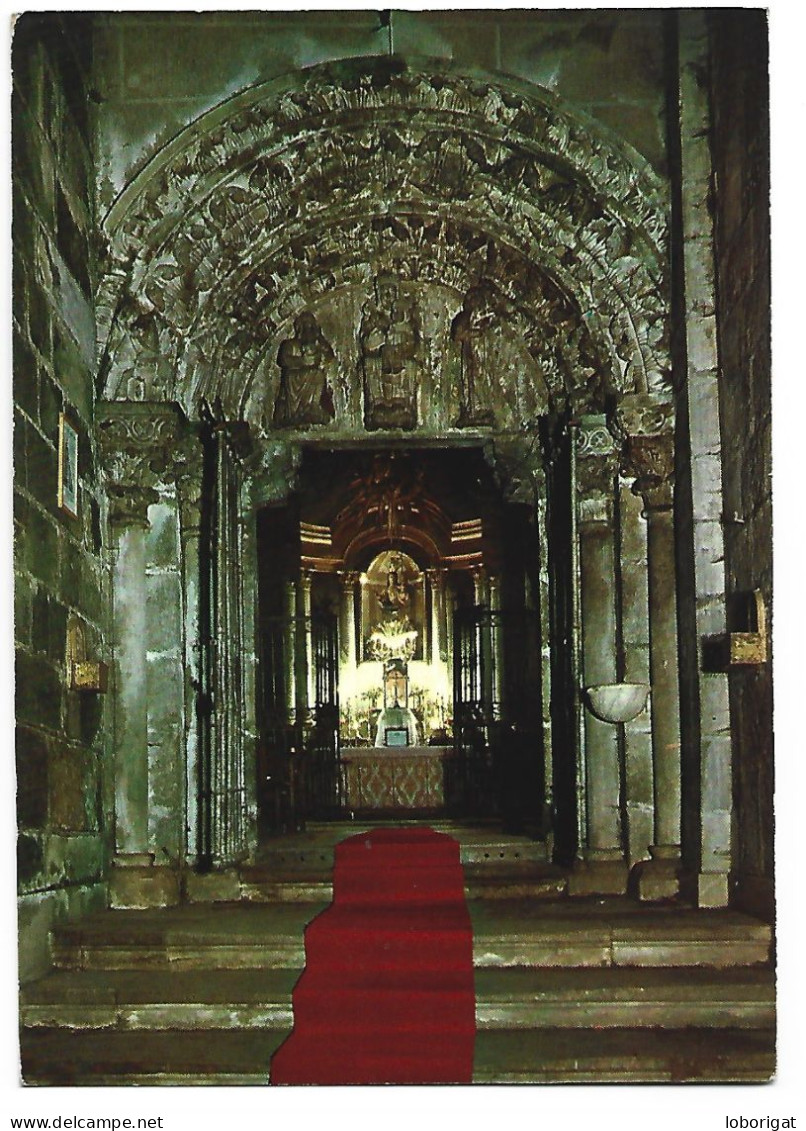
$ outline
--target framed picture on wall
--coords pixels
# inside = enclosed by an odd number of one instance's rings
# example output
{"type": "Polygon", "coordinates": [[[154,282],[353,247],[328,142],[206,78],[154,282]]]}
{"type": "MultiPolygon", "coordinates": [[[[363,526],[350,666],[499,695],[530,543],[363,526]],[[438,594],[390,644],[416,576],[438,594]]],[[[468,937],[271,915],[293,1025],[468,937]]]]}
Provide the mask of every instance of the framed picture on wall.
{"type": "Polygon", "coordinates": [[[74,517],[78,517],[78,432],[65,413],[60,413],[59,420],[58,498],[58,507],[74,517]]]}

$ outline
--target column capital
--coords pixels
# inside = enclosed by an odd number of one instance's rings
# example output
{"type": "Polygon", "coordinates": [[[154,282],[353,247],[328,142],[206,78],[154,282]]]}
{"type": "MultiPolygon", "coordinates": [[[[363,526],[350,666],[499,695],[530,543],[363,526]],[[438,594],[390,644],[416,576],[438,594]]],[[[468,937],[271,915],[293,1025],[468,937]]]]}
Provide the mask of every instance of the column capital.
{"type": "Polygon", "coordinates": [[[650,513],[671,510],[673,503],[674,469],[674,405],[668,400],[653,393],[623,397],[614,416],[614,426],[623,439],[623,470],[627,475],[634,474],[636,478],[632,488],[633,492],[642,497],[646,511],[650,513]]]}
{"type": "Polygon", "coordinates": [[[637,436],[628,438],[625,449],[625,470],[637,476],[631,490],[637,495],[641,495],[647,513],[671,511],[673,504],[674,478],[674,437],[670,434],[637,436]]]}
{"type": "Polygon", "coordinates": [[[159,501],[159,493],[152,487],[141,487],[131,484],[120,484],[114,483],[108,487],[109,509],[109,519],[114,526],[121,527],[141,526],[145,528],[149,527],[148,507],[159,501]]]}
{"type": "Polygon", "coordinates": [[[575,423],[576,476],[581,522],[608,522],[611,516],[615,492],[614,483],[619,461],[618,446],[604,414],[591,414],[580,417],[575,423]]]}
{"type": "Polygon", "coordinates": [[[112,522],[125,525],[147,524],[147,507],[158,499],[157,484],[172,477],[174,469],[173,459],[179,442],[185,434],[186,420],[178,405],[164,402],[126,402],[100,402],[97,409],[97,431],[100,458],[107,477],[112,522]]]}

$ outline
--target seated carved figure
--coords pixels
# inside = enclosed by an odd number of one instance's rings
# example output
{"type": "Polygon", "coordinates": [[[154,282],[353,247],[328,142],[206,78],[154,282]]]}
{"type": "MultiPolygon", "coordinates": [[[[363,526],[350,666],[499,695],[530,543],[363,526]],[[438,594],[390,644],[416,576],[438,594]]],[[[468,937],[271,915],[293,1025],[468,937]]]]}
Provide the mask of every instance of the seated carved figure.
{"type": "Polygon", "coordinates": [[[417,357],[420,341],[418,320],[411,299],[398,294],[397,282],[388,280],[377,280],[375,297],[364,304],[359,334],[365,405],[365,425],[370,429],[389,427],[414,428],[417,423],[417,357]]]}
{"type": "Polygon", "coordinates": [[[277,363],[281,370],[280,387],[274,409],[274,425],[278,427],[301,427],[328,423],[335,415],[332,394],[327,377],[327,369],[334,359],[334,352],[324,335],[314,315],[309,311],[304,311],[294,321],[294,337],[283,340],[278,350],[277,363]]]}

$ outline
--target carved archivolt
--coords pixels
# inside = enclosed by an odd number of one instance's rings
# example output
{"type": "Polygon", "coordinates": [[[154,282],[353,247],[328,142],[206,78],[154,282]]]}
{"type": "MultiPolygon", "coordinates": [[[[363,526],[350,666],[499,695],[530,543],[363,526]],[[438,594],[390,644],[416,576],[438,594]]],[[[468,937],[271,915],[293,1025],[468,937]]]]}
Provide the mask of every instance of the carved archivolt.
{"type": "MultiPolygon", "coordinates": [[[[666,203],[661,184],[637,155],[627,154],[534,88],[505,86],[388,59],[369,59],[310,69],[291,82],[254,87],[200,118],[162,151],[123,193],[106,218],[109,253],[98,305],[105,344],[102,375],[106,397],[177,400],[191,413],[202,397],[267,429],[280,378],[277,362],[279,343],[294,338],[294,321],[306,309],[326,323],[328,305],[341,295],[339,311],[354,318],[349,342],[331,340],[342,385],[334,410],[361,425],[359,325],[378,277],[389,274],[433,304],[450,305],[448,320],[432,326],[439,339],[418,343],[418,360],[440,380],[446,358],[487,348],[482,335],[451,342],[451,321],[467,308],[467,296],[480,286],[494,299],[497,316],[533,368],[537,401],[520,407],[522,418],[563,401],[578,383],[595,383],[602,394],[667,392],[666,203]]],[[[466,378],[455,372],[457,419],[489,421],[488,406],[470,403],[466,378]]]]}

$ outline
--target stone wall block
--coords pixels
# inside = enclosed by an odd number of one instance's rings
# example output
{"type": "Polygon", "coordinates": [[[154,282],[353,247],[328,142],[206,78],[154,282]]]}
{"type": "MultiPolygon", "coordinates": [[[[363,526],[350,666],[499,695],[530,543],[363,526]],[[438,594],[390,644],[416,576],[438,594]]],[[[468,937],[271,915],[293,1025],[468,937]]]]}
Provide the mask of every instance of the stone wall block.
{"type": "Polygon", "coordinates": [[[713,735],[703,740],[702,748],[702,787],[706,805],[709,798],[720,798],[730,795],[732,786],[731,748],[730,733],[713,735]]]}
{"type": "MultiPolygon", "coordinates": [[[[687,344],[689,368],[699,372],[714,372],[718,364],[716,320],[714,316],[707,317],[701,316],[689,319],[687,328],[688,336],[687,344]]],[[[713,393],[716,398],[716,388],[713,393]]]]}
{"type": "Polygon", "coordinates": [[[16,658],[16,715],[19,722],[56,731],[61,727],[62,705],[62,684],[60,675],[44,657],[37,655],[30,655],[18,650],[16,658]]]}
{"type": "Polygon", "coordinates": [[[52,827],[69,831],[86,831],[89,827],[87,809],[86,784],[88,764],[88,753],[79,746],[60,742],[54,745],[50,761],[49,784],[50,799],[49,804],[50,823],[52,827]]]}
{"type": "Polygon", "coordinates": [[[732,823],[732,812],[727,809],[709,809],[705,807],[702,816],[701,842],[702,848],[702,872],[727,871],[730,864],[730,854],[732,823]]]}
{"type": "Polygon", "coordinates": [[[13,339],[13,392],[14,402],[32,419],[37,419],[39,398],[38,394],[39,382],[38,374],[39,364],[29,344],[19,332],[15,332],[13,339]]]}
{"type": "Polygon", "coordinates": [[[20,828],[41,828],[47,820],[48,801],[48,744],[42,734],[28,727],[18,726],[16,732],[17,816],[20,828]]]}
{"type": "Polygon", "coordinates": [[[178,573],[172,571],[164,573],[149,572],[147,576],[147,594],[148,624],[147,647],[149,652],[178,654],[182,645],[181,595],[181,587],[178,573]]]}
{"type": "Polygon", "coordinates": [[[173,500],[165,500],[149,508],[149,520],[150,524],[146,537],[146,545],[147,559],[152,567],[176,569],[179,559],[179,538],[177,517],[173,500]]]}

